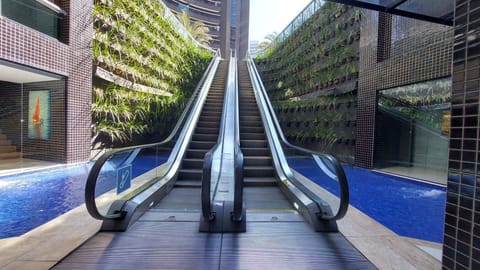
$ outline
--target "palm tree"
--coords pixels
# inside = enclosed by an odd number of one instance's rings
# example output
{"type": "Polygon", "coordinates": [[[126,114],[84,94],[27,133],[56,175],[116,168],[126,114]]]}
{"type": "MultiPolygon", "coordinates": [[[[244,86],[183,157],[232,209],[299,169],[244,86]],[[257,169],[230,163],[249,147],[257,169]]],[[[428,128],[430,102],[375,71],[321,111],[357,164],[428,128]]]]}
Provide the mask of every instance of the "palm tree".
{"type": "Polygon", "coordinates": [[[278,35],[279,34],[275,31],[265,36],[263,41],[258,45],[256,51],[257,53],[261,53],[263,52],[269,47],[273,44],[278,35]]]}
{"type": "Polygon", "coordinates": [[[200,21],[193,21],[193,23],[192,24],[190,16],[188,12],[188,11],[184,9],[181,14],[177,15],[180,22],[184,25],[187,31],[191,34],[193,38],[199,42],[199,43],[204,45],[209,46],[209,42],[211,41],[212,37],[210,36],[208,27],[202,22],[200,21]]]}

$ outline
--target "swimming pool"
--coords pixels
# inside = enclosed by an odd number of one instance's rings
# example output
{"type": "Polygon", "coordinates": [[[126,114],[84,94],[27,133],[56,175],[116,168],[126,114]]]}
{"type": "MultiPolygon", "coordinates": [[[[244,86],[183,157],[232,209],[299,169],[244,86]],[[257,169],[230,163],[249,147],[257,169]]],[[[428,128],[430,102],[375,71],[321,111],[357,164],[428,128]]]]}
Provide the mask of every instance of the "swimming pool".
{"type": "MultiPolygon", "coordinates": [[[[375,172],[366,169],[343,166],[348,179],[350,192],[350,204],[393,231],[400,235],[439,243],[443,241],[444,220],[446,197],[446,188],[440,186],[375,172]]],[[[338,183],[329,179],[320,179],[317,167],[313,160],[302,158],[293,158],[288,160],[289,164],[296,170],[331,192],[338,196],[338,183]]]]}
{"type": "MultiPolygon", "coordinates": [[[[350,193],[350,201],[352,205],[400,235],[442,243],[443,232],[445,201],[445,188],[437,186],[373,172],[363,169],[344,166],[349,181],[350,193]]],[[[63,166],[58,168],[0,178],[0,238],[18,236],[45,223],[54,218],[84,203],[84,189],[86,177],[91,164],[87,163],[77,165],[63,166]]],[[[289,159],[290,165],[299,172],[310,178],[334,194],[338,195],[337,182],[319,179],[316,165],[309,159],[289,159]]],[[[144,155],[135,160],[132,173],[134,177],[139,175],[155,166],[155,160],[152,156],[144,155]]],[[[97,187],[97,196],[115,187],[113,181],[100,181],[97,187]]]]}
{"type": "MultiPolygon", "coordinates": [[[[68,165],[11,176],[0,177],[0,238],[15,237],[23,234],[47,222],[84,203],[84,194],[86,178],[92,165],[91,163],[84,163],[75,165],[68,165]]],[[[153,168],[158,159],[151,155],[141,155],[134,160],[132,168],[132,175],[135,177],[153,168]]],[[[98,182],[96,190],[96,196],[100,195],[114,188],[116,182],[108,178],[116,173],[112,166],[107,166],[107,169],[98,182]]],[[[163,162],[167,159],[163,156],[159,162],[163,162]]],[[[115,163],[115,159],[110,162],[115,163]]]]}

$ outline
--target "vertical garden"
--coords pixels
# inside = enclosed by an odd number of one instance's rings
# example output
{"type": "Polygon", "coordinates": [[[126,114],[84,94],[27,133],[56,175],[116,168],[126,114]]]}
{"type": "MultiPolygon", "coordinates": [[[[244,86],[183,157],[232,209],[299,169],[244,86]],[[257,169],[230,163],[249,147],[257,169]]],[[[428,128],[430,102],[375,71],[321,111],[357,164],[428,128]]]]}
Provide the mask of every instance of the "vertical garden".
{"type": "Polygon", "coordinates": [[[335,154],[345,161],[352,161],[355,147],[356,105],[356,96],[358,84],[360,23],[360,10],[349,6],[326,2],[307,20],[282,41],[274,43],[263,56],[257,57],[255,60],[265,86],[275,108],[285,134],[290,142],[304,145],[310,148],[335,154]]]}
{"type": "Polygon", "coordinates": [[[183,109],[184,105],[194,89],[212,56],[211,52],[195,44],[192,40],[181,35],[165,15],[166,7],[159,0],[95,0],[94,11],[94,37],[93,42],[94,60],[93,97],[92,114],[93,148],[113,147],[157,141],[169,133],[183,109]]]}

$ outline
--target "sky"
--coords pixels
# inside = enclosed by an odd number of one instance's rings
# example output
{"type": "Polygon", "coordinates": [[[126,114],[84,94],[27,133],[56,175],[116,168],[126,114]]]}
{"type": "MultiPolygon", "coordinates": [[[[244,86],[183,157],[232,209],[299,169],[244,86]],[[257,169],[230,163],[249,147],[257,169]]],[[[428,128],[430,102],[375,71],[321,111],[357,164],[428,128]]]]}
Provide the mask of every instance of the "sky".
{"type": "Polygon", "coordinates": [[[262,41],[265,36],[275,31],[279,34],[312,0],[250,0],[250,12],[249,35],[249,39],[262,41]]]}

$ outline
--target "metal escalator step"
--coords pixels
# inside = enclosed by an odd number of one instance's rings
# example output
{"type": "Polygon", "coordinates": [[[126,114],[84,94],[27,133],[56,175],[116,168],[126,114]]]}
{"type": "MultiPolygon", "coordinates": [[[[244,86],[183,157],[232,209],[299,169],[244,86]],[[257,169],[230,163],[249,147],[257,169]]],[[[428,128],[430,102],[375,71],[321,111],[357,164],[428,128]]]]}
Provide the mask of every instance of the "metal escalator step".
{"type": "Polygon", "coordinates": [[[184,158],[182,164],[182,168],[189,169],[203,169],[203,165],[204,161],[202,158],[184,158]]]}
{"type": "Polygon", "coordinates": [[[252,148],[264,148],[268,147],[268,141],[266,140],[240,140],[240,145],[241,147],[252,148]]]}
{"type": "Polygon", "coordinates": [[[265,140],[266,138],[265,134],[263,133],[250,133],[244,132],[240,134],[240,139],[243,140],[265,140]]]}
{"type": "Polygon", "coordinates": [[[241,133],[245,132],[250,133],[264,133],[264,128],[263,126],[253,127],[247,126],[249,127],[244,126],[240,126],[240,131],[241,133]]]}
{"type": "Polygon", "coordinates": [[[187,169],[181,168],[178,175],[178,181],[189,180],[195,180],[200,181],[202,177],[202,174],[203,170],[201,169],[187,169]]]}
{"type": "Polygon", "coordinates": [[[216,141],[191,141],[189,148],[192,149],[206,149],[208,150],[212,148],[216,143],[216,141]]]}
{"type": "Polygon", "coordinates": [[[219,133],[219,129],[218,127],[216,128],[202,127],[198,127],[195,129],[195,133],[198,134],[217,134],[219,133]]]}
{"type": "Polygon", "coordinates": [[[207,134],[195,133],[192,138],[193,141],[215,141],[215,143],[218,139],[218,134],[207,134]]]}
{"type": "Polygon", "coordinates": [[[186,158],[199,158],[203,159],[205,155],[209,150],[205,149],[188,149],[187,151],[186,158]]]}
{"type": "Polygon", "coordinates": [[[257,111],[251,110],[247,110],[245,111],[240,111],[240,115],[245,116],[243,115],[248,116],[258,116],[259,114],[259,112],[257,111]]]}
{"type": "Polygon", "coordinates": [[[216,116],[211,116],[201,115],[198,120],[199,122],[203,121],[210,122],[215,122],[220,123],[221,116],[220,115],[216,116]]]}
{"type": "Polygon", "coordinates": [[[242,147],[241,149],[244,156],[267,156],[271,155],[270,150],[269,148],[246,148],[242,147]]]}
{"type": "Polygon", "coordinates": [[[241,122],[244,121],[262,121],[261,117],[258,115],[259,116],[249,115],[251,116],[247,115],[241,115],[241,113],[239,118],[241,122]]]}
{"type": "Polygon", "coordinates": [[[262,166],[271,166],[273,165],[272,158],[271,156],[245,156],[244,159],[244,166],[257,166],[255,165],[262,166]]]}
{"type": "Polygon", "coordinates": [[[240,121],[240,126],[247,127],[263,127],[263,122],[261,121],[240,121]]]}
{"type": "Polygon", "coordinates": [[[209,116],[214,117],[221,116],[221,114],[219,114],[219,111],[204,111],[202,110],[201,116],[209,116]]]}
{"type": "Polygon", "coordinates": [[[174,187],[185,188],[198,188],[202,186],[202,182],[199,180],[177,180],[174,185],[174,187]]]}
{"type": "Polygon", "coordinates": [[[199,121],[197,124],[197,127],[201,127],[214,128],[218,128],[220,125],[220,123],[218,122],[202,121],[199,121]]]}
{"type": "Polygon", "coordinates": [[[278,184],[276,178],[272,177],[244,177],[243,181],[245,187],[258,187],[273,186],[277,186],[278,184]]]}
{"type": "Polygon", "coordinates": [[[275,176],[275,172],[273,167],[271,166],[244,166],[244,177],[271,177],[275,176]]]}

